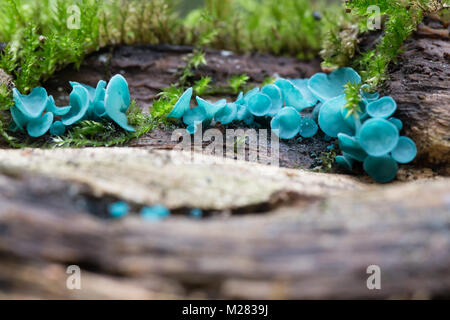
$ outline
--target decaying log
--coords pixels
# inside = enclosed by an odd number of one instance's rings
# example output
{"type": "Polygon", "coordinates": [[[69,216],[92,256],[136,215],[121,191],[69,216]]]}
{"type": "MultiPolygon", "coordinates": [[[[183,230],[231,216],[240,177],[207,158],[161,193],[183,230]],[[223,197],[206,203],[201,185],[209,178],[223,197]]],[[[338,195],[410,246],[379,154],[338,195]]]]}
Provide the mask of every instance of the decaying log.
{"type": "Polygon", "coordinates": [[[414,39],[405,44],[404,49],[392,71],[389,75],[390,79],[387,83],[387,92],[397,101],[398,109],[396,116],[403,120],[405,127],[405,134],[415,141],[419,150],[419,155],[417,163],[421,162],[430,165],[443,165],[445,174],[450,174],[450,73],[450,41],[447,29],[434,27],[421,26],[416,34],[414,39]]]}
{"type": "Polygon", "coordinates": [[[50,150],[0,151],[0,298],[11,298],[181,298],[437,298],[450,296],[450,179],[443,178],[382,186],[363,184],[345,176],[325,175],[298,170],[267,168],[260,172],[255,164],[226,160],[218,165],[206,158],[199,164],[182,164],[186,159],[184,153],[164,151],[152,152],[130,149],[50,150]],[[176,216],[158,223],[143,222],[136,214],[115,222],[101,217],[107,203],[119,197],[140,205],[161,201],[175,210],[176,216]],[[234,208],[232,216],[219,215],[200,221],[184,216],[179,207],[197,206],[216,209],[234,208]],[[279,194],[279,189],[291,194],[290,199],[271,206],[269,212],[250,214],[258,201],[267,202],[273,192],[279,194]],[[82,290],[66,290],[67,265],[79,265],[82,270],[82,290]],[[382,273],[382,289],[370,291],[366,286],[368,265],[379,265],[382,273]],[[163,194],[169,183],[174,194],[163,194]]]}

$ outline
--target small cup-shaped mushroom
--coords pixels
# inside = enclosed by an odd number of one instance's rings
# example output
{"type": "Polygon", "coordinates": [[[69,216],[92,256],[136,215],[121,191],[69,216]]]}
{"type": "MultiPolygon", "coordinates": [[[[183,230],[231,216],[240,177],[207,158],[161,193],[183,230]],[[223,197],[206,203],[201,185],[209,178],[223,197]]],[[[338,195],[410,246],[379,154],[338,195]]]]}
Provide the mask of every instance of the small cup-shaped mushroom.
{"type": "Polygon", "coordinates": [[[407,137],[401,136],[403,137],[400,137],[397,145],[393,151],[392,150],[392,155],[393,159],[399,163],[404,164],[411,162],[416,157],[417,153],[417,149],[416,145],[413,140],[407,137]]]}
{"type": "Polygon", "coordinates": [[[141,211],[141,216],[144,220],[151,221],[158,221],[169,217],[170,215],[170,210],[166,207],[162,205],[154,205],[156,206],[148,207],[144,207],[141,211]]]}
{"type": "Polygon", "coordinates": [[[194,125],[194,124],[199,122],[202,123],[207,119],[207,113],[202,104],[191,109],[187,110],[183,116],[183,122],[188,126],[194,125]]]}
{"type": "Polygon", "coordinates": [[[393,150],[396,146],[398,142],[399,138],[399,133],[397,127],[387,120],[380,118],[374,118],[368,120],[363,124],[359,133],[359,141],[362,148],[371,156],[379,157],[387,154],[393,150]]]}
{"type": "Polygon", "coordinates": [[[18,110],[22,113],[24,117],[31,120],[40,117],[43,113],[47,104],[48,95],[45,89],[41,87],[36,87],[27,95],[22,95],[15,87],[13,90],[13,98],[16,106],[18,110]]]}
{"type": "Polygon", "coordinates": [[[116,75],[112,77],[106,89],[105,98],[105,111],[108,116],[122,128],[127,131],[134,132],[135,130],[128,122],[128,118],[126,113],[131,103],[129,90],[128,85],[124,77],[120,75],[116,75]]]}
{"type": "Polygon", "coordinates": [[[61,107],[57,107],[54,100],[53,96],[49,96],[48,99],[46,106],[46,111],[49,112],[53,113],[56,116],[63,116],[67,114],[70,111],[71,107],[72,106],[61,107]]]}
{"type": "Polygon", "coordinates": [[[354,168],[353,167],[354,162],[353,158],[344,152],[343,155],[337,156],[336,159],[337,164],[346,169],[350,171],[354,168]]]}
{"type": "Polygon", "coordinates": [[[301,93],[299,89],[290,81],[286,79],[280,78],[273,83],[281,90],[284,103],[288,106],[295,108],[299,112],[306,108],[311,107],[304,98],[301,93]]]}
{"type": "Polygon", "coordinates": [[[403,123],[400,119],[393,117],[389,118],[388,120],[396,126],[399,131],[401,131],[403,128],[403,123]]]}
{"type": "Polygon", "coordinates": [[[49,130],[53,122],[54,118],[54,117],[53,113],[49,112],[47,112],[42,116],[32,120],[28,122],[27,126],[27,130],[28,134],[32,137],[40,137],[47,133],[49,130]]]}
{"type": "Polygon", "coordinates": [[[363,166],[364,170],[376,181],[382,183],[386,183],[391,181],[395,179],[398,169],[398,165],[396,161],[391,157],[387,155],[378,157],[368,156],[365,160],[363,166]]]}
{"type": "Polygon", "coordinates": [[[308,86],[312,93],[322,102],[326,101],[344,94],[345,85],[350,82],[356,84],[361,83],[361,78],[356,71],[351,68],[340,68],[330,73],[332,74],[318,73],[316,74],[309,79],[308,86]]]}
{"type": "Polygon", "coordinates": [[[66,115],[62,116],[61,121],[64,125],[68,126],[72,125],[85,117],[89,106],[89,98],[87,89],[79,85],[75,85],[69,97],[71,109],[66,115]]]}
{"type": "Polygon", "coordinates": [[[361,88],[360,92],[363,99],[369,102],[379,99],[380,94],[377,92],[376,91],[372,92],[370,91],[370,87],[368,84],[364,84],[361,88]]]}
{"type": "Polygon", "coordinates": [[[197,96],[196,99],[197,102],[199,107],[203,107],[205,109],[206,113],[205,124],[209,124],[212,120],[217,112],[226,105],[226,100],[224,99],[218,101],[214,103],[209,102],[197,96]]]}
{"type": "Polygon", "coordinates": [[[264,116],[268,114],[272,107],[272,101],[270,97],[265,94],[261,93],[255,93],[248,101],[248,109],[254,116],[258,116],[260,117],[264,116]]]}
{"type": "Polygon", "coordinates": [[[322,107],[322,103],[318,103],[313,109],[312,113],[312,117],[317,123],[318,121],[318,119],[321,107],[322,107]]]}
{"type": "Polygon", "coordinates": [[[291,107],[285,107],[280,110],[276,116],[272,119],[271,124],[271,128],[277,136],[278,136],[282,139],[290,139],[295,137],[299,133],[301,124],[300,125],[301,119],[301,115],[297,112],[295,108],[291,107]]]}
{"type": "Polygon", "coordinates": [[[227,103],[226,105],[217,112],[215,116],[215,120],[219,122],[224,125],[225,125],[229,124],[235,120],[236,120],[237,112],[237,107],[235,103],[227,103]]]}
{"type": "Polygon", "coordinates": [[[110,204],[108,207],[109,214],[114,218],[122,218],[128,214],[130,210],[130,207],[127,202],[121,201],[110,204]]]}
{"type": "Polygon", "coordinates": [[[248,102],[251,97],[256,94],[260,92],[260,89],[258,88],[253,88],[255,89],[250,90],[246,93],[245,93],[243,97],[236,102],[238,104],[243,104],[248,105],[248,102]]]}
{"type": "Polygon", "coordinates": [[[319,114],[319,125],[323,132],[329,136],[336,138],[339,133],[344,133],[348,135],[354,135],[354,129],[349,126],[342,115],[341,111],[346,102],[345,94],[326,101],[321,107],[319,114]]]}
{"type": "Polygon", "coordinates": [[[345,154],[354,159],[358,161],[363,162],[368,155],[367,154],[361,147],[359,142],[355,138],[345,134],[341,133],[339,134],[338,135],[338,140],[340,148],[345,154]]]}
{"type": "Polygon", "coordinates": [[[271,107],[269,111],[268,111],[266,115],[270,117],[274,116],[280,111],[283,106],[283,102],[281,90],[275,85],[271,84],[264,86],[261,90],[262,93],[268,96],[271,100],[271,107]]]}
{"type": "Polygon", "coordinates": [[[300,128],[299,132],[302,137],[305,138],[309,138],[315,136],[318,130],[318,127],[316,123],[313,119],[309,118],[302,117],[300,121],[300,128]]]}
{"type": "Polygon", "coordinates": [[[237,109],[236,120],[243,121],[248,125],[249,125],[253,124],[254,120],[254,116],[252,114],[248,109],[246,104],[237,104],[236,102],[237,109]]]}
{"type": "Polygon", "coordinates": [[[367,108],[367,112],[369,116],[374,117],[384,118],[386,119],[390,117],[396,111],[397,107],[397,105],[395,101],[392,97],[386,96],[385,96],[368,104],[367,108]]]}
{"type": "Polygon", "coordinates": [[[311,107],[315,105],[318,101],[318,99],[311,91],[308,86],[309,79],[293,79],[295,80],[291,80],[291,81],[300,91],[306,103],[311,107]]]}
{"type": "Polygon", "coordinates": [[[189,108],[189,107],[193,92],[193,88],[191,87],[186,90],[179,99],[172,110],[167,117],[170,118],[176,118],[180,119],[189,108]]]}
{"type": "Polygon", "coordinates": [[[17,128],[18,129],[22,131],[24,130],[27,124],[31,119],[26,117],[16,106],[12,106],[10,109],[11,114],[14,122],[17,128]]]}
{"type": "Polygon", "coordinates": [[[56,136],[61,136],[65,133],[66,129],[66,126],[60,121],[56,121],[51,125],[50,130],[50,134],[56,136]]]}

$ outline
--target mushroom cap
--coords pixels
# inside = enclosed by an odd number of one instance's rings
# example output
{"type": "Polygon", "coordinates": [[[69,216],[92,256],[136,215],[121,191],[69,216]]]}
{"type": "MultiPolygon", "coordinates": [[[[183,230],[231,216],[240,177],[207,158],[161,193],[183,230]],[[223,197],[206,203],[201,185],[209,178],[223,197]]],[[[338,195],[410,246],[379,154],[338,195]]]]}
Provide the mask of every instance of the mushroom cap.
{"type": "Polygon", "coordinates": [[[197,96],[196,99],[197,102],[199,107],[203,107],[204,108],[206,112],[206,116],[205,120],[210,121],[212,120],[217,112],[218,111],[225,106],[227,102],[226,101],[225,99],[220,100],[214,103],[209,102],[197,96]]]}
{"type": "Polygon", "coordinates": [[[27,95],[22,95],[15,87],[13,90],[13,98],[16,106],[19,111],[23,114],[25,118],[31,119],[35,119],[41,116],[43,113],[47,104],[48,95],[45,89],[41,87],[36,87],[27,95]]]}
{"type": "Polygon", "coordinates": [[[227,103],[226,105],[217,112],[215,116],[215,120],[221,122],[221,124],[226,125],[232,122],[236,119],[237,113],[237,107],[235,103],[227,103]]]}
{"type": "Polygon", "coordinates": [[[413,140],[407,137],[401,136],[403,137],[400,137],[397,145],[393,151],[392,150],[392,155],[393,159],[399,163],[404,164],[411,162],[416,157],[417,153],[417,149],[416,145],[413,140]]]}
{"type": "Polygon", "coordinates": [[[391,157],[387,155],[379,157],[368,156],[365,160],[363,165],[364,169],[372,178],[378,182],[382,183],[386,183],[391,181],[395,179],[398,169],[398,165],[396,161],[391,157]]]}
{"type": "Polygon", "coordinates": [[[271,98],[267,95],[262,93],[256,93],[249,98],[248,103],[248,111],[250,111],[254,116],[258,116],[261,117],[266,115],[271,111],[272,107],[272,102],[271,98]]]}
{"type": "Polygon", "coordinates": [[[187,125],[189,126],[199,122],[201,123],[205,121],[207,118],[207,113],[206,109],[202,106],[201,107],[200,105],[186,111],[183,116],[183,122],[187,125]]]}
{"type": "Polygon", "coordinates": [[[69,112],[61,118],[61,122],[65,125],[68,126],[72,125],[82,119],[86,114],[90,103],[89,100],[88,92],[86,88],[80,85],[75,85],[71,93],[69,98],[71,107],[69,112]]]}
{"type": "Polygon", "coordinates": [[[15,105],[10,108],[10,113],[11,111],[12,118],[18,129],[23,130],[31,119],[26,117],[15,105]]]}
{"type": "Polygon", "coordinates": [[[128,214],[130,209],[130,207],[126,202],[121,201],[113,203],[107,207],[110,215],[114,218],[121,218],[128,214]]]}
{"type": "Polygon", "coordinates": [[[273,83],[281,90],[282,94],[283,100],[286,106],[294,107],[299,112],[306,108],[311,107],[306,101],[298,88],[290,81],[286,79],[280,78],[273,83]]]}
{"type": "Polygon", "coordinates": [[[192,97],[193,92],[193,88],[191,87],[186,90],[179,99],[167,117],[170,118],[181,118],[188,109],[189,109],[190,101],[192,97]]]}
{"type": "Polygon", "coordinates": [[[396,146],[398,142],[399,138],[399,133],[397,127],[387,120],[380,118],[373,118],[366,121],[362,126],[359,133],[359,141],[361,146],[369,155],[377,157],[385,155],[392,151],[396,146]]]}
{"type": "Polygon", "coordinates": [[[403,123],[400,119],[393,117],[392,117],[388,119],[391,123],[395,125],[400,132],[403,128],[403,123]]]}
{"type": "Polygon", "coordinates": [[[47,133],[49,130],[53,122],[54,118],[54,117],[53,113],[49,112],[47,112],[42,116],[38,118],[30,120],[27,125],[27,131],[30,137],[40,137],[47,133]]]}
{"type": "Polygon", "coordinates": [[[309,79],[294,79],[290,81],[300,90],[300,91],[306,103],[311,107],[315,105],[318,101],[318,99],[311,91],[308,86],[309,79]]]}
{"type": "Polygon", "coordinates": [[[56,136],[61,136],[65,133],[66,129],[66,126],[60,121],[56,121],[51,125],[50,130],[50,134],[56,136]]]}
{"type": "Polygon", "coordinates": [[[354,168],[353,167],[354,162],[353,158],[344,153],[343,155],[340,155],[336,157],[336,161],[340,166],[345,168],[350,171],[354,168]]]}
{"type": "Polygon", "coordinates": [[[321,106],[319,114],[319,126],[328,136],[336,138],[339,133],[344,133],[350,135],[354,135],[354,130],[347,123],[343,117],[341,111],[342,108],[345,104],[346,100],[345,95],[341,95],[327,101],[321,106]]]}
{"type": "Polygon", "coordinates": [[[280,111],[283,106],[283,102],[281,90],[275,85],[274,84],[270,84],[265,86],[261,89],[261,93],[262,93],[268,96],[271,100],[271,107],[269,111],[267,112],[267,116],[273,117],[274,116],[280,111]]]}
{"type": "Polygon", "coordinates": [[[393,115],[397,108],[397,105],[395,101],[392,97],[386,96],[385,96],[368,104],[367,108],[367,112],[369,116],[374,117],[384,118],[386,119],[393,115]]]}
{"type": "Polygon", "coordinates": [[[61,107],[57,107],[54,100],[53,96],[49,96],[47,102],[46,106],[46,110],[47,112],[51,112],[56,116],[63,116],[67,114],[70,111],[71,107],[72,106],[61,107]]]}
{"type": "Polygon", "coordinates": [[[364,89],[368,88],[366,89],[370,90],[370,86],[367,84],[365,84],[361,86],[361,90],[360,91],[362,98],[368,102],[370,102],[379,99],[380,94],[377,92],[376,91],[372,92],[364,90],[364,89]]]}
{"type": "Polygon", "coordinates": [[[350,157],[358,161],[363,162],[368,155],[362,148],[359,143],[357,139],[353,137],[346,134],[340,133],[338,135],[338,140],[340,148],[340,149],[350,157]]]}
{"type": "Polygon", "coordinates": [[[308,82],[308,86],[312,93],[322,102],[326,101],[344,94],[345,85],[350,82],[356,84],[361,83],[361,78],[357,72],[351,68],[338,68],[330,74],[318,73],[311,77],[308,82]]]}
{"type": "Polygon", "coordinates": [[[299,132],[301,136],[305,138],[309,138],[315,136],[318,130],[318,126],[314,120],[310,118],[302,117],[300,121],[300,128],[299,132]]]}
{"type": "Polygon", "coordinates": [[[290,139],[296,136],[300,132],[300,127],[301,115],[297,112],[295,108],[291,107],[285,107],[280,110],[276,116],[272,119],[271,124],[271,129],[282,139],[290,139]]]}
{"type": "Polygon", "coordinates": [[[144,207],[141,211],[141,217],[146,220],[151,221],[157,221],[166,218],[170,216],[170,211],[167,207],[160,205],[154,205],[156,206],[148,207],[144,207]]]}
{"type": "Polygon", "coordinates": [[[134,132],[135,130],[128,122],[128,118],[126,113],[130,105],[130,96],[129,92],[128,85],[124,77],[120,75],[116,75],[112,77],[106,89],[105,98],[105,111],[108,116],[122,128],[127,131],[134,132]]]}

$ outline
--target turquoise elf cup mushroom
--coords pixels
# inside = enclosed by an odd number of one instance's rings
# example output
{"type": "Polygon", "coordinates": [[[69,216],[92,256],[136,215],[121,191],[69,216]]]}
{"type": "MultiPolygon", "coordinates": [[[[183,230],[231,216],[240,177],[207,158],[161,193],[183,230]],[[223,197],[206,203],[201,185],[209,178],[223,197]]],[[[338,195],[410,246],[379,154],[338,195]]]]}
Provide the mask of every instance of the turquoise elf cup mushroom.
{"type": "Polygon", "coordinates": [[[272,119],[271,124],[271,129],[282,139],[290,139],[295,137],[299,133],[301,124],[300,123],[301,119],[301,115],[297,112],[295,108],[291,107],[285,107],[280,110],[276,116],[272,119]]]}
{"type": "Polygon", "coordinates": [[[323,132],[329,136],[336,138],[339,133],[344,133],[348,135],[354,135],[354,129],[350,126],[349,126],[342,115],[341,111],[346,102],[345,94],[331,99],[325,102],[320,109],[319,116],[319,125],[323,132]]]}
{"type": "Polygon", "coordinates": [[[62,107],[57,107],[54,100],[53,96],[49,96],[47,102],[46,107],[46,111],[49,112],[53,113],[56,116],[63,116],[67,114],[70,110],[71,108],[70,106],[62,107]]]}
{"type": "Polygon", "coordinates": [[[128,214],[130,210],[130,205],[129,207],[128,203],[121,201],[110,204],[108,207],[108,211],[110,215],[114,218],[122,218],[128,214]]]}
{"type": "Polygon", "coordinates": [[[50,130],[50,134],[56,136],[61,136],[65,133],[66,129],[66,126],[60,121],[56,121],[51,125],[50,130]]]}
{"type": "Polygon", "coordinates": [[[403,128],[403,123],[400,119],[393,117],[389,118],[388,121],[389,121],[396,126],[399,131],[401,131],[403,128]]]}
{"type": "Polygon", "coordinates": [[[249,98],[248,103],[248,109],[254,116],[258,116],[260,117],[264,116],[268,114],[272,107],[272,101],[270,97],[265,94],[261,93],[257,93],[255,94],[249,98]]]}
{"type": "Polygon", "coordinates": [[[367,112],[369,116],[374,117],[384,118],[386,119],[393,115],[397,108],[397,104],[396,104],[395,100],[388,96],[385,96],[368,104],[367,108],[367,112]]]}
{"type": "Polygon", "coordinates": [[[340,149],[350,157],[358,161],[363,162],[368,155],[367,154],[362,148],[359,143],[357,139],[353,137],[346,134],[340,133],[338,135],[338,140],[340,148],[340,149]]]}
{"type": "Polygon", "coordinates": [[[27,125],[27,131],[30,137],[40,137],[47,133],[49,130],[53,122],[54,118],[54,117],[53,113],[49,112],[43,115],[43,116],[30,120],[27,125]]]}
{"type": "Polygon", "coordinates": [[[315,105],[318,101],[318,99],[311,91],[308,86],[309,79],[293,79],[295,80],[291,80],[291,81],[300,91],[307,105],[311,106],[311,107],[315,105]]]}
{"type": "Polygon", "coordinates": [[[127,131],[134,132],[135,130],[128,122],[128,118],[126,113],[129,107],[131,102],[129,90],[128,85],[124,77],[120,75],[116,75],[112,77],[107,86],[105,94],[105,111],[108,116],[122,128],[127,131]]]}
{"type": "Polygon", "coordinates": [[[397,145],[393,151],[392,150],[392,155],[393,159],[399,163],[404,164],[411,162],[416,157],[417,153],[417,149],[416,145],[413,140],[407,137],[401,136],[403,137],[400,137],[397,145]]]}
{"type": "Polygon", "coordinates": [[[316,123],[313,119],[309,118],[302,117],[300,121],[300,129],[299,131],[300,135],[304,138],[309,138],[315,136],[318,131],[318,127],[316,123]]]}
{"type": "Polygon", "coordinates": [[[197,96],[196,99],[198,106],[204,108],[206,112],[206,117],[204,123],[208,125],[212,120],[217,112],[222,108],[225,107],[226,103],[227,103],[225,99],[220,100],[214,103],[209,102],[197,96]]]}
{"type": "Polygon", "coordinates": [[[312,113],[312,117],[317,123],[318,121],[318,119],[321,107],[322,107],[322,103],[318,103],[313,109],[312,113]]]}
{"type": "Polygon", "coordinates": [[[45,89],[41,87],[37,87],[32,90],[30,94],[26,95],[22,95],[15,87],[13,90],[13,97],[15,104],[16,108],[22,113],[25,118],[30,119],[35,119],[41,116],[43,113],[47,104],[48,95],[45,89]]]}
{"type": "Polygon", "coordinates": [[[15,106],[12,106],[10,109],[13,121],[18,129],[22,131],[24,130],[27,124],[31,119],[24,116],[22,112],[15,106]]]}
{"type": "Polygon", "coordinates": [[[391,157],[386,155],[379,157],[368,156],[365,160],[363,166],[365,171],[376,181],[382,183],[386,183],[391,181],[395,179],[398,169],[398,165],[396,161],[391,157]]]}
{"type": "Polygon", "coordinates": [[[172,110],[167,117],[168,118],[181,118],[188,109],[189,109],[190,101],[192,97],[193,92],[193,88],[188,88],[182,95],[177,102],[172,110]]]}
{"type": "Polygon", "coordinates": [[[141,211],[141,216],[144,220],[151,221],[158,221],[169,217],[170,215],[170,210],[166,207],[162,205],[154,205],[156,206],[148,207],[144,207],[141,211]]]}
{"type": "Polygon", "coordinates": [[[214,119],[224,125],[230,124],[232,122],[236,119],[237,113],[237,107],[235,103],[227,103],[225,107],[221,108],[216,114],[214,119]]]}
{"type": "Polygon", "coordinates": [[[188,126],[194,125],[194,124],[199,122],[202,123],[206,120],[208,115],[204,107],[199,105],[199,106],[193,108],[186,111],[183,116],[183,122],[188,126]]]}
{"type": "Polygon", "coordinates": [[[300,91],[291,81],[282,78],[278,78],[274,84],[281,90],[282,94],[283,100],[286,106],[289,106],[294,108],[299,112],[306,108],[311,107],[305,100],[300,91]]]}
{"type": "Polygon", "coordinates": [[[253,124],[254,120],[254,116],[252,114],[248,109],[247,105],[245,104],[237,104],[236,102],[237,109],[236,120],[243,121],[248,125],[249,125],[253,124]]]}
{"type": "Polygon", "coordinates": [[[261,89],[261,93],[262,93],[268,96],[271,100],[271,107],[269,111],[268,111],[266,115],[270,117],[274,116],[280,111],[283,106],[283,102],[281,90],[275,85],[274,84],[270,84],[265,86],[261,89]]]}
{"type": "Polygon", "coordinates": [[[362,126],[359,135],[359,141],[362,148],[370,155],[376,157],[382,156],[387,154],[393,150],[397,145],[399,138],[399,133],[397,127],[387,120],[380,118],[373,118],[366,121],[362,126]]]}
{"type": "Polygon", "coordinates": [[[89,106],[89,98],[87,89],[79,85],[75,85],[71,93],[69,98],[71,107],[69,112],[66,115],[62,116],[61,121],[64,125],[68,126],[72,125],[85,117],[89,106]]]}
{"type": "Polygon", "coordinates": [[[201,122],[194,122],[194,124],[187,126],[186,130],[190,135],[195,134],[198,130],[199,126],[203,125],[202,124],[201,122]]]}
{"type": "Polygon", "coordinates": [[[354,160],[349,156],[345,153],[342,155],[340,155],[336,157],[336,160],[337,164],[346,169],[350,171],[353,169],[354,160]]]}
{"type": "Polygon", "coordinates": [[[250,98],[254,95],[260,92],[260,90],[259,88],[255,88],[251,90],[250,90],[246,93],[244,95],[241,99],[238,99],[239,102],[238,103],[246,104],[247,105],[250,98]],[[241,102],[242,98],[244,100],[241,102]]]}
{"type": "Polygon", "coordinates": [[[361,78],[356,71],[351,68],[340,68],[330,73],[332,74],[318,73],[316,74],[309,79],[308,86],[311,91],[320,101],[324,102],[328,100],[339,96],[344,94],[345,85],[350,82],[356,84],[361,83],[361,78]]]}
{"type": "Polygon", "coordinates": [[[379,99],[380,94],[377,92],[371,92],[370,90],[370,86],[367,84],[365,84],[361,86],[361,90],[360,91],[362,98],[368,102],[371,102],[375,100],[379,99]]]}

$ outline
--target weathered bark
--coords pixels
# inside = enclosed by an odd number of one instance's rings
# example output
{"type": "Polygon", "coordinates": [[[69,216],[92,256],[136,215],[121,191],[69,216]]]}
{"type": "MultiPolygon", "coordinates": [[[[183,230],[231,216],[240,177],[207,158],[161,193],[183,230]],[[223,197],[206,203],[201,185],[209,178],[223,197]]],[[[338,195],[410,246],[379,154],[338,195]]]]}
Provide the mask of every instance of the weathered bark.
{"type": "Polygon", "coordinates": [[[450,297],[450,179],[437,179],[387,186],[365,185],[344,176],[324,175],[297,170],[264,168],[262,172],[253,164],[229,161],[217,165],[205,158],[200,165],[179,164],[186,156],[178,152],[153,152],[131,149],[93,149],[87,150],[21,151],[0,151],[0,297],[5,298],[205,298],[424,298],[450,297]],[[176,210],[174,218],[158,223],[144,222],[136,215],[117,221],[101,219],[107,204],[118,197],[132,201],[134,211],[141,205],[161,201],[176,210]],[[203,221],[193,220],[182,214],[181,207],[197,206],[206,209],[234,209],[235,216],[220,215],[203,221]],[[66,290],[66,267],[73,264],[82,268],[82,291],[66,290]],[[382,290],[369,291],[366,286],[366,267],[377,264],[382,270],[382,290]],[[270,212],[243,216],[238,214],[255,212],[258,202],[269,203],[275,198],[286,199],[272,204],[270,212]],[[174,190],[165,195],[169,183],[174,190]]]}
{"type": "Polygon", "coordinates": [[[392,71],[389,75],[390,79],[387,84],[387,92],[397,101],[398,109],[396,116],[403,120],[405,127],[405,135],[410,136],[417,144],[419,151],[417,163],[421,162],[430,165],[443,165],[445,174],[450,174],[449,168],[450,158],[450,43],[447,29],[422,25],[416,34],[415,39],[405,44],[404,49],[392,71]]]}

